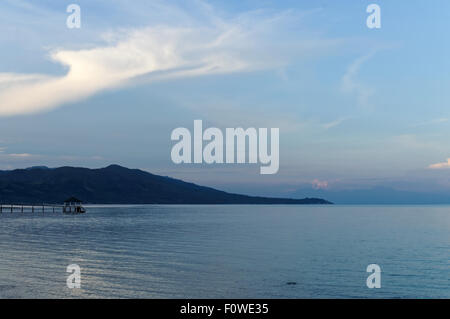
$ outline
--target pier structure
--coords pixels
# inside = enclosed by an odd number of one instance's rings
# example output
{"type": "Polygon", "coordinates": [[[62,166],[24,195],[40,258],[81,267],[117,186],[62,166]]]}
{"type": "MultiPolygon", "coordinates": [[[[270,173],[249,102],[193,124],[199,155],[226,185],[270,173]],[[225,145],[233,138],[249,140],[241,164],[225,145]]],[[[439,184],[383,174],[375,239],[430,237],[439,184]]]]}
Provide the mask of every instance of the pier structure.
{"type": "Polygon", "coordinates": [[[0,203],[0,214],[7,213],[11,213],[18,212],[22,213],[27,212],[35,213],[35,212],[39,213],[40,211],[41,213],[50,212],[55,213],[60,212],[64,212],[64,205],[46,204],[6,204],[0,203]]]}
{"type": "Polygon", "coordinates": [[[81,204],[82,202],[78,199],[74,197],[70,197],[70,198],[64,201],[64,204],[24,204],[26,203],[20,204],[10,204],[0,203],[0,214],[7,213],[12,213],[16,212],[25,213],[23,212],[40,213],[38,212],[44,213],[48,212],[55,213],[59,212],[69,214],[82,214],[86,212],[86,210],[81,204]]]}
{"type": "Polygon", "coordinates": [[[64,213],[75,214],[81,214],[86,212],[85,208],[81,205],[82,201],[74,197],[70,197],[64,201],[63,211],[64,213]]]}

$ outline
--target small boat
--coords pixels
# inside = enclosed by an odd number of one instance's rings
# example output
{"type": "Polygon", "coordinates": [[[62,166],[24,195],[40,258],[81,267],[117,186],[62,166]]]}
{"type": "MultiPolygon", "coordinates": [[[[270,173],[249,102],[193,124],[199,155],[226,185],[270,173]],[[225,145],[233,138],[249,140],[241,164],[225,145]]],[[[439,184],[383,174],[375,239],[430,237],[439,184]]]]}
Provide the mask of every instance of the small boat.
{"type": "Polygon", "coordinates": [[[71,197],[64,201],[63,212],[63,213],[70,214],[82,214],[86,213],[86,209],[81,205],[82,201],[74,197],[71,197]]]}

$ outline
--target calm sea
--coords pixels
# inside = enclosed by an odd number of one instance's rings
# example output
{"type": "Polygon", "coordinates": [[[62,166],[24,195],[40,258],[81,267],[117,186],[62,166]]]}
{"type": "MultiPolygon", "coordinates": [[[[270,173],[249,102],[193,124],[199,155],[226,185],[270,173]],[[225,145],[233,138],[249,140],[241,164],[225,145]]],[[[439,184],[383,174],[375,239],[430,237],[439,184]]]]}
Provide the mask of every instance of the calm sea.
{"type": "Polygon", "coordinates": [[[344,298],[450,298],[450,206],[171,206],[147,205],[143,206],[100,206],[88,207],[88,214],[78,216],[47,213],[3,213],[0,217],[0,298],[344,298]],[[374,262],[382,268],[380,289],[368,289],[366,285],[366,267],[374,262]],[[81,289],[68,289],[66,266],[77,263],[81,268],[81,289]]]}

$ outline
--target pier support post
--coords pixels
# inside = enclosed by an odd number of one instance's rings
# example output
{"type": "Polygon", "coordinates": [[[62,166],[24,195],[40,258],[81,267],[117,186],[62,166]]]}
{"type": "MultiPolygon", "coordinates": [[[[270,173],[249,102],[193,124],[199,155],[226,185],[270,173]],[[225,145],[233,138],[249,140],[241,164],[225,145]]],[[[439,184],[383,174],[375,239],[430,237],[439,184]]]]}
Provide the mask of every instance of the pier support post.
{"type": "Polygon", "coordinates": [[[22,204],[21,209],[21,213],[23,213],[24,209],[22,204]]]}

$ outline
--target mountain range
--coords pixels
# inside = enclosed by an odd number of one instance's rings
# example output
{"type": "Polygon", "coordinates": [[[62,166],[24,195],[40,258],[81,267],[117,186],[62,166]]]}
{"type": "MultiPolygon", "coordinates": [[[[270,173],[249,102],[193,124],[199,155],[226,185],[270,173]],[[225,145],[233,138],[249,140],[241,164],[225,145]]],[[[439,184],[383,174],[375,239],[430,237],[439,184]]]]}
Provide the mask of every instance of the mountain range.
{"type": "Polygon", "coordinates": [[[61,203],[67,198],[74,196],[86,203],[97,204],[332,204],[328,201],[318,198],[306,198],[302,199],[262,197],[234,194],[168,177],[156,175],[137,169],[129,169],[115,164],[104,168],[94,169],[75,167],[68,167],[50,168],[43,166],[38,166],[22,169],[0,171],[0,203],[61,203]]]}

